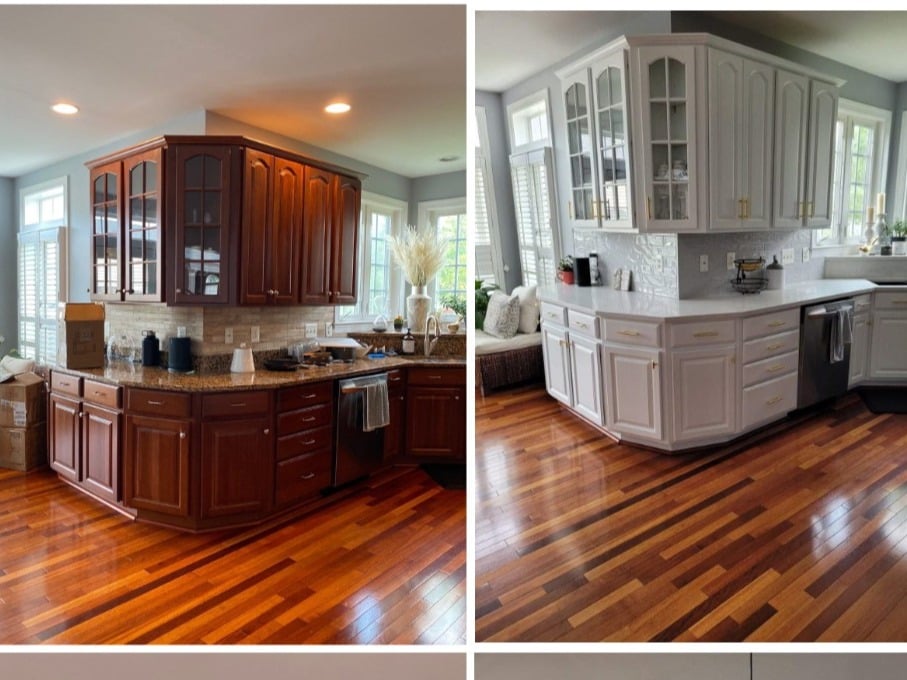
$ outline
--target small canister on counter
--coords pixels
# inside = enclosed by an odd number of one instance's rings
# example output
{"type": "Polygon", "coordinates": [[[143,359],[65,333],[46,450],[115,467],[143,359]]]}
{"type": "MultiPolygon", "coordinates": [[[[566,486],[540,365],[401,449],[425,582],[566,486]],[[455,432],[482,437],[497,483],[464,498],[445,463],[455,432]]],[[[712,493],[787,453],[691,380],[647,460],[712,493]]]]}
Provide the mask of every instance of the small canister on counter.
{"type": "Polygon", "coordinates": [[[142,352],[142,366],[158,366],[160,363],[160,343],[153,330],[143,331],[142,352]]]}
{"type": "Polygon", "coordinates": [[[777,261],[777,256],[773,256],[773,262],[766,267],[767,287],[768,290],[781,290],[784,286],[784,271],[783,266],[777,261]]]}

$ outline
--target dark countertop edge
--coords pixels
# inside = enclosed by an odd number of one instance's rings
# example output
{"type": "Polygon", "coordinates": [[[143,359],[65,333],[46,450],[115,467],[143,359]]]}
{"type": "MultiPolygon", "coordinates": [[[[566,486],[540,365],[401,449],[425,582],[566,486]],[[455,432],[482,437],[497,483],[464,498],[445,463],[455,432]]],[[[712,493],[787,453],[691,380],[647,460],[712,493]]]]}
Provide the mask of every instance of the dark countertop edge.
{"type": "Polygon", "coordinates": [[[440,357],[427,359],[423,357],[404,358],[399,356],[376,360],[361,360],[373,362],[373,365],[338,365],[327,373],[322,369],[301,369],[291,372],[257,370],[253,376],[267,375],[267,383],[250,383],[212,384],[206,380],[213,378],[218,381],[233,377],[237,380],[247,379],[252,376],[227,372],[212,372],[189,374],[172,373],[162,368],[146,369],[139,365],[135,366],[135,378],[105,375],[111,367],[92,369],[75,369],[51,365],[47,367],[51,370],[97,381],[102,383],[124,387],[184,392],[212,392],[275,389],[302,384],[342,379],[406,367],[466,367],[466,357],[440,357]],[[153,371],[163,377],[178,381],[178,383],[156,383],[147,381],[142,377],[145,370],[153,371]]]}

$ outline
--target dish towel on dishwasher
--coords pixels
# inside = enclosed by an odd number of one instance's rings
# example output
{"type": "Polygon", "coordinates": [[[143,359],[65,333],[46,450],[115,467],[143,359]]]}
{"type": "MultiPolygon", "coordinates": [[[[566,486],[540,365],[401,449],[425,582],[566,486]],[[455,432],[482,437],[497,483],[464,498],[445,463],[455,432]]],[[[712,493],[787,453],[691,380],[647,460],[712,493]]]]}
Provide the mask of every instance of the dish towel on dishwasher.
{"type": "Polygon", "coordinates": [[[386,381],[369,382],[365,387],[363,409],[363,431],[368,432],[389,425],[389,401],[386,381]]]}
{"type": "Polygon", "coordinates": [[[852,342],[853,320],[852,308],[848,306],[840,308],[836,311],[832,319],[830,343],[830,352],[829,363],[833,364],[844,360],[845,352],[845,345],[852,342]]]}

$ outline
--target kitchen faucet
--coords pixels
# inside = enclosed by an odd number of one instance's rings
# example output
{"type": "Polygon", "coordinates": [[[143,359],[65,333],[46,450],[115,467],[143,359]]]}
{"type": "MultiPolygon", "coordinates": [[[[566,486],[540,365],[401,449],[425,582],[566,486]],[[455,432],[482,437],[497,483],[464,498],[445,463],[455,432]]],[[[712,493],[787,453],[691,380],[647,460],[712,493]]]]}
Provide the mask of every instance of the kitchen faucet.
{"type": "Polygon", "coordinates": [[[429,315],[426,320],[426,325],[423,342],[424,354],[427,358],[431,353],[437,343],[440,336],[440,323],[437,317],[433,315],[429,315]],[[430,330],[433,322],[434,324],[434,338],[430,340],[430,330]]]}

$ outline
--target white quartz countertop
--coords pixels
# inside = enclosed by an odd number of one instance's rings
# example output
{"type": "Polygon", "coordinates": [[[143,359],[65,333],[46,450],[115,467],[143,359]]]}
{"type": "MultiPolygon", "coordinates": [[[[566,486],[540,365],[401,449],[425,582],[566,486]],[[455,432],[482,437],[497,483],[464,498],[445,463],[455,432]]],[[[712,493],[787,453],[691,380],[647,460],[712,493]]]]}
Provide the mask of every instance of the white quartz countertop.
{"type": "Polygon", "coordinates": [[[866,279],[821,279],[789,285],[780,290],[730,297],[691,299],[677,299],[630,291],[623,292],[603,287],[583,287],[572,285],[558,284],[539,288],[538,294],[540,301],[556,303],[576,310],[612,316],[647,319],[677,319],[708,318],[724,316],[743,316],[820,302],[832,299],[870,293],[878,287],[866,279]]]}

